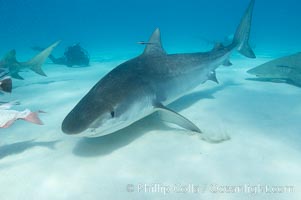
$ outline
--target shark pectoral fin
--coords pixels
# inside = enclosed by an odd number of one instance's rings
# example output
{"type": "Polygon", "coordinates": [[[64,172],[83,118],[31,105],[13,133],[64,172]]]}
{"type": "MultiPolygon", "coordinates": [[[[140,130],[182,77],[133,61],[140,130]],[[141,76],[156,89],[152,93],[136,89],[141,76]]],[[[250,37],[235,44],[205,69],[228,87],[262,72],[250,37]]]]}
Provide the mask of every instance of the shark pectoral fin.
{"type": "Polygon", "coordinates": [[[200,129],[194,124],[189,120],[183,116],[176,112],[168,108],[167,108],[161,104],[160,104],[156,106],[156,108],[161,119],[166,122],[170,123],[175,124],[185,129],[195,132],[202,133],[200,129]]]}
{"type": "Polygon", "coordinates": [[[233,65],[230,61],[229,59],[226,59],[223,64],[225,66],[232,66],[233,65]]]}
{"type": "Polygon", "coordinates": [[[208,76],[208,80],[210,80],[218,84],[219,84],[219,82],[216,76],[216,72],[215,71],[211,71],[208,76]]]}
{"type": "Polygon", "coordinates": [[[18,72],[16,72],[9,75],[12,75],[10,76],[16,79],[23,80],[25,79],[19,75],[18,72]]]}

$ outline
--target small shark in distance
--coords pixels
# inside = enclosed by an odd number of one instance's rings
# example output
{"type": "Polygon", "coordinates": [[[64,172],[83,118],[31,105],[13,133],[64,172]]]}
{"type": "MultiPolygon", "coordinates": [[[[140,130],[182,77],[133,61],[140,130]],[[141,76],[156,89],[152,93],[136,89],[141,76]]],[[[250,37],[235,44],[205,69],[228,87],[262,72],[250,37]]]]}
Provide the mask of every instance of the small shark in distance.
{"type": "Polygon", "coordinates": [[[256,76],[258,78],[250,78],[246,80],[249,80],[262,81],[269,82],[282,83],[286,83],[297,86],[297,87],[301,87],[301,52],[295,54],[279,58],[268,62],[251,69],[246,72],[248,73],[256,76]]]}
{"type": "Polygon", "coordinates": [[[59,41],[51,45],[47,48],[38,54],[30,60],[26,62],[18,62],[16,58],[16,51],[14,50],[9,51],[3,58],[0,62],[0,69],[9,71],[8,75],[14,78],[23,80],[23,76],[22,78],[19,74],[19,72],[27,68],[30,69],[40,75],[45,76],[46,76],[41,67],[42,65],[51,53],[55,46],[56,47],[59,43],[59,41]]]}
{"type": "Polygon", "coordinates": [[[252,13],[255,1],[251,1],[235,33],[232,43],[227,46],[219,44],[211,51],[207,52],[188,53],[178,54],[167,54],[163,48],[161,43],[160,30],[156,29],[146,44],[144,52],[139,56],[123,63],[116,67],[99,81],[80,101],[65,118],[62,124],[62,131],[67,134],[71,135],[89,137],[97,137],[110,134],[124,128],[145,117],[157,111],[162,120],[177,125],[193,132],[201,133],[201,130],[194,124],[186,118],[178,113],[166,107],[167,105],[183,96],[193,89],[208,80],[217,81],[215,70],[221,65],[231,65],[229,58],[232,53],[236,50],[246,57],[255,58],[255,55],[248,43],[251,29],[252,13]]]}

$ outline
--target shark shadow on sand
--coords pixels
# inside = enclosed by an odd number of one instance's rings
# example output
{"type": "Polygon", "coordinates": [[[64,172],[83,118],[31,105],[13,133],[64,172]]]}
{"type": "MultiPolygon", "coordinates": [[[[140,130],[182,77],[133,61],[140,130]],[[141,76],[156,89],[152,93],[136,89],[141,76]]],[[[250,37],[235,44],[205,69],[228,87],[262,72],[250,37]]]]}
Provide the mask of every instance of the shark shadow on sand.
{"type": "Polygon", "coordinates": [[[58,141],[59,143],[59,140],[52,141],[46,142],[37,142],[34,140],[27,140],[29,141],[18,142],[10,144],[0,146],[0,160],[6,157],[15,155],[20,154],[31,149],[35,147],[41,147],[51,149],[51,150],[55,150],[55,146],[58,141]]]}

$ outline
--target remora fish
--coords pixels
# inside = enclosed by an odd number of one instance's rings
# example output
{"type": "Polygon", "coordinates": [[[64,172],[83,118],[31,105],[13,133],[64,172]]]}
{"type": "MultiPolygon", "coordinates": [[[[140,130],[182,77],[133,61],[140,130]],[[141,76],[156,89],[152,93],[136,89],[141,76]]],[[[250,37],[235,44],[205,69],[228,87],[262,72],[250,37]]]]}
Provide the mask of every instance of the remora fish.
{"type": "Polygon", "coordinates": [[[9,103],[8,103],[0,105],[0,128],[7,128],[11,126],[16,120],[21,119],[35,124],[42,125],[43,125],[42,121],[39,119],[38,114],[38,113],[42,111],[36,112],[32,112],[28,109],[26,109],[23,111],[9,110],[13,104],[13,102],[9,103]]]}
{"type": "Polygon", "coordinates": [[[256,75],[257,78],[247,79],[249,80],[266,81],[271,82],[282,83],[286,83],[300,87],[301,87],[301,53],[297,53],[295,54],[279,58],[268,62],[251,69],[246,72],[253,75],[256,75]]]}
{"type": "Polygon", "coordinates": [[[14,78],[23,80],[23,78],[18,73],[24,69],[28,68],[40,75],[45,76],[47,76],[46,75],[41,68],[42,65],[51,53],[55,46],[59,45],[59,41],[58,41],[48,47],[30,60],[26,62],[18,62],[16,59],[16,51],[12,50],[6,54],[0,62],[0,68],[6,69],[9,71],[9,75],[14,78]]]}
{"type": "Polygon", "coordinates": [[[101,79],[88,93],[72,110],[66,117],[62,124],[62,131],[67,134],[90,137],[96,137],[109,134],[126,127],[144,117],[158,111],[163,120],[169,122],[176,124],[182,127],[195,132],[201,132],[199,128],[187,119],[176,112],[164,106],[174,101],[202,83],[208,80],[217,81],[215,74],[215,69],[222,65],[231,65],[228,58],[235,49],[247,57],[256,58],[248,42],[249,38],[254,0],[252,0],[249,5],[237,30],[234,36],[233,42],[227,46],[217,45],[211,52],[201,53],[167,54],[162,47],[159,29],[156,29],[152,35],[142,55],[132,59],[118,66],[101,79]]]}

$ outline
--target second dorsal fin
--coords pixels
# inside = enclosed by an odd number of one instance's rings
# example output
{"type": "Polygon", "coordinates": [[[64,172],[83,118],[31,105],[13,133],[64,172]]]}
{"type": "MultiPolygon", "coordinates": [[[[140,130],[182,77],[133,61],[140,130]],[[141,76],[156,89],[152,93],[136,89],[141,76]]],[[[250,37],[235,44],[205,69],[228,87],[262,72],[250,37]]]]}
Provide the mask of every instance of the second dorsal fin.
{"type": "Polygon", "coordinates": [[[159,28],[157,28],[153,33],[149,40],[146,44],[146,47],[144,51],[143,55],[159,55],[166,54],[162,46],[160,32],[159,28]]]}
{"type": "Polygon", "coordinates": [[[215,44],[212,50],[213,51],[219,50],[224,48],[224,45],[221,43],[215,43],[215,44]]]}

